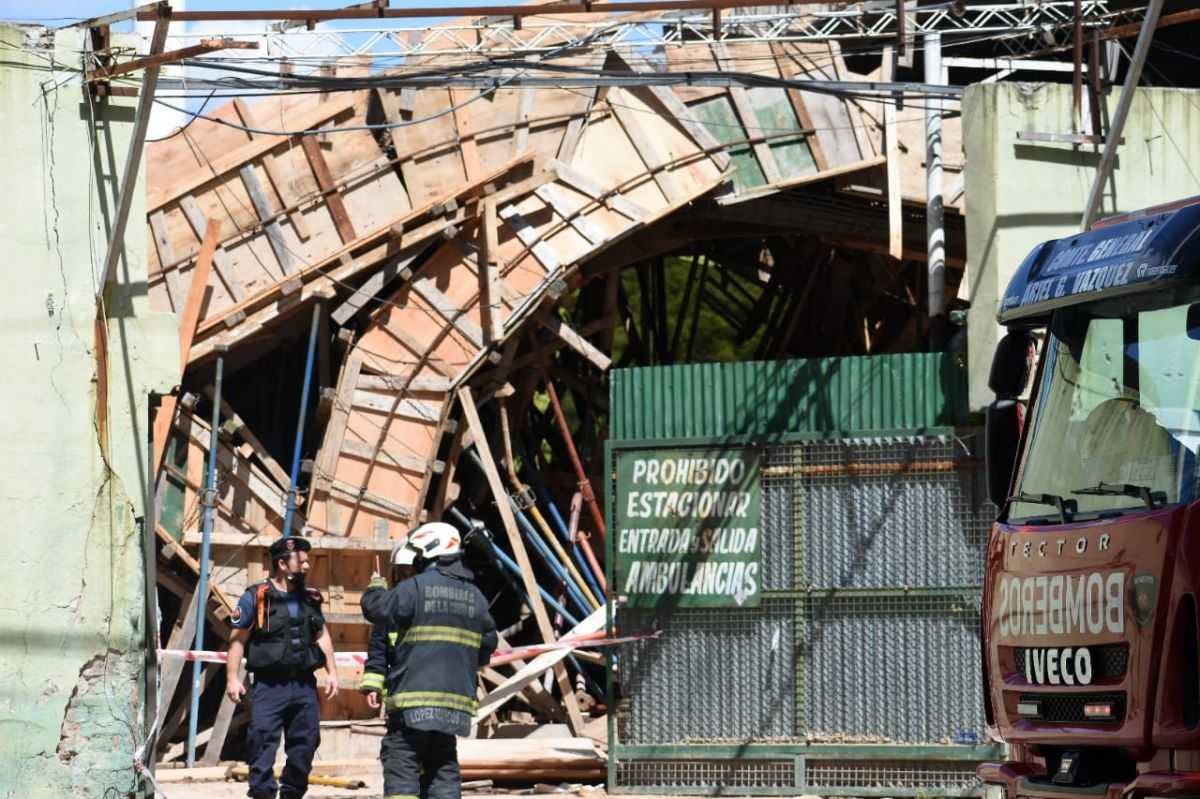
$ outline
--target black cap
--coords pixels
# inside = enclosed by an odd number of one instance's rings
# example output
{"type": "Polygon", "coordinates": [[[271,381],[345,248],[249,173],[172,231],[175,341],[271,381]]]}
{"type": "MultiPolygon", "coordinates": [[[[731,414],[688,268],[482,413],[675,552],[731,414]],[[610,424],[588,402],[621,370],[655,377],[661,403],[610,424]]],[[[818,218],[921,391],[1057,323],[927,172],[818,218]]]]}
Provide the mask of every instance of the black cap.
{"type": "Polygon", "coordinates": [[[274,559],[286,557],[292,552],[308,552],[311,548],[311,544],[307,539],[295,536],[291,536],[278,539],[269,546],[269,553],[273,563],[274,559]]]}

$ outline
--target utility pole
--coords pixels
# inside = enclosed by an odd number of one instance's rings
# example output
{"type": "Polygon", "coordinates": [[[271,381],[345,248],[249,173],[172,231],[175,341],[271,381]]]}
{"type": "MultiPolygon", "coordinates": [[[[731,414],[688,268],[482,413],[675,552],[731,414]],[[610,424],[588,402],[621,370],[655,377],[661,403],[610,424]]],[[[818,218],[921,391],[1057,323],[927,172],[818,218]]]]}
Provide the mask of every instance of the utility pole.
{"type": "MultiPolygon", "coordinates": [[[[946,317],[945,296],[945,247],[943,173],[942,106],[940,99],[931,96],[926,98],[926,158],[927,180],[927,274],[930,351],[939,351],[945,342],[946,317]]],[[[943,83],[941,59],[941,33],[931,32],[924,35],[924,76],[926,84],[939,85],[943,83]]]]}

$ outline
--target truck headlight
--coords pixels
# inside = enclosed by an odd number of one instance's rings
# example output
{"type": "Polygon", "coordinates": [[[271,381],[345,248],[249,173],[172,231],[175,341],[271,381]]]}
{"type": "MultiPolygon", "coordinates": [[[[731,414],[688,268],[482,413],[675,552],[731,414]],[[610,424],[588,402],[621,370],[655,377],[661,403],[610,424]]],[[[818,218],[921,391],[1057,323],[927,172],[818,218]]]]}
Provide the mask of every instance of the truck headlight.
{"type": "Polygon", "coordinates": [[[1006,790],[1004,785],[989,783],[984,783],[983,788],[982,799],[1006,799],[1006,790]]]}

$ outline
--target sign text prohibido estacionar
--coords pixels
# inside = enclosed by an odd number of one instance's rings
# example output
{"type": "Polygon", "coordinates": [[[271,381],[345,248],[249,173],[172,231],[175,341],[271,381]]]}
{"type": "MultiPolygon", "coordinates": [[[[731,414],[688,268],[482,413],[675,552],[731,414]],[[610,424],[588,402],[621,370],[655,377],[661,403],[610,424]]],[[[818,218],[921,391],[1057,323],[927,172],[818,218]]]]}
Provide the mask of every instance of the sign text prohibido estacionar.
{"type": "Polygon", "coordinates": [[[616,542],[617,593],[627,607],[686,606],[695,607],[756,606],[760,603],[761,573],[761,518],[760,451],[747,448],[617,450],[617,535],[616,542]]]}

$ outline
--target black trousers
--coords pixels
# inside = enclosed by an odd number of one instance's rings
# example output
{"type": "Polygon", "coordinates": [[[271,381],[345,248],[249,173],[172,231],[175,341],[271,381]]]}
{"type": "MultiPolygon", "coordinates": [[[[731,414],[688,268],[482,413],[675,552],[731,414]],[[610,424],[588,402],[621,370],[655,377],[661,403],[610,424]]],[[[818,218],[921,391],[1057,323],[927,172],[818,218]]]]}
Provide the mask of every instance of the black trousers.
{"type": "Polygon", "coordinates": [[[403,724],[403,713],[391,713],[388,717],[387,733],[382,742],[380,755],[384,778],[384,799],[461,799],[461,774],[458,763],[456,737],[445,733],[414,729],[403,724]]]}
{"type": "Polygon", "coordinates": [[[315,680],[311,674],[291,679],[256,679],[251,694],[251,722],[248,736],[249,796],[274,799],[278,791],[283,799],[298,799],[305,795],[314,755],[320,741],[320,710],[315,680]],[[282,733],[285,743],[286,763],[278,783],[274,773],[274,762],[282,733]]]}

